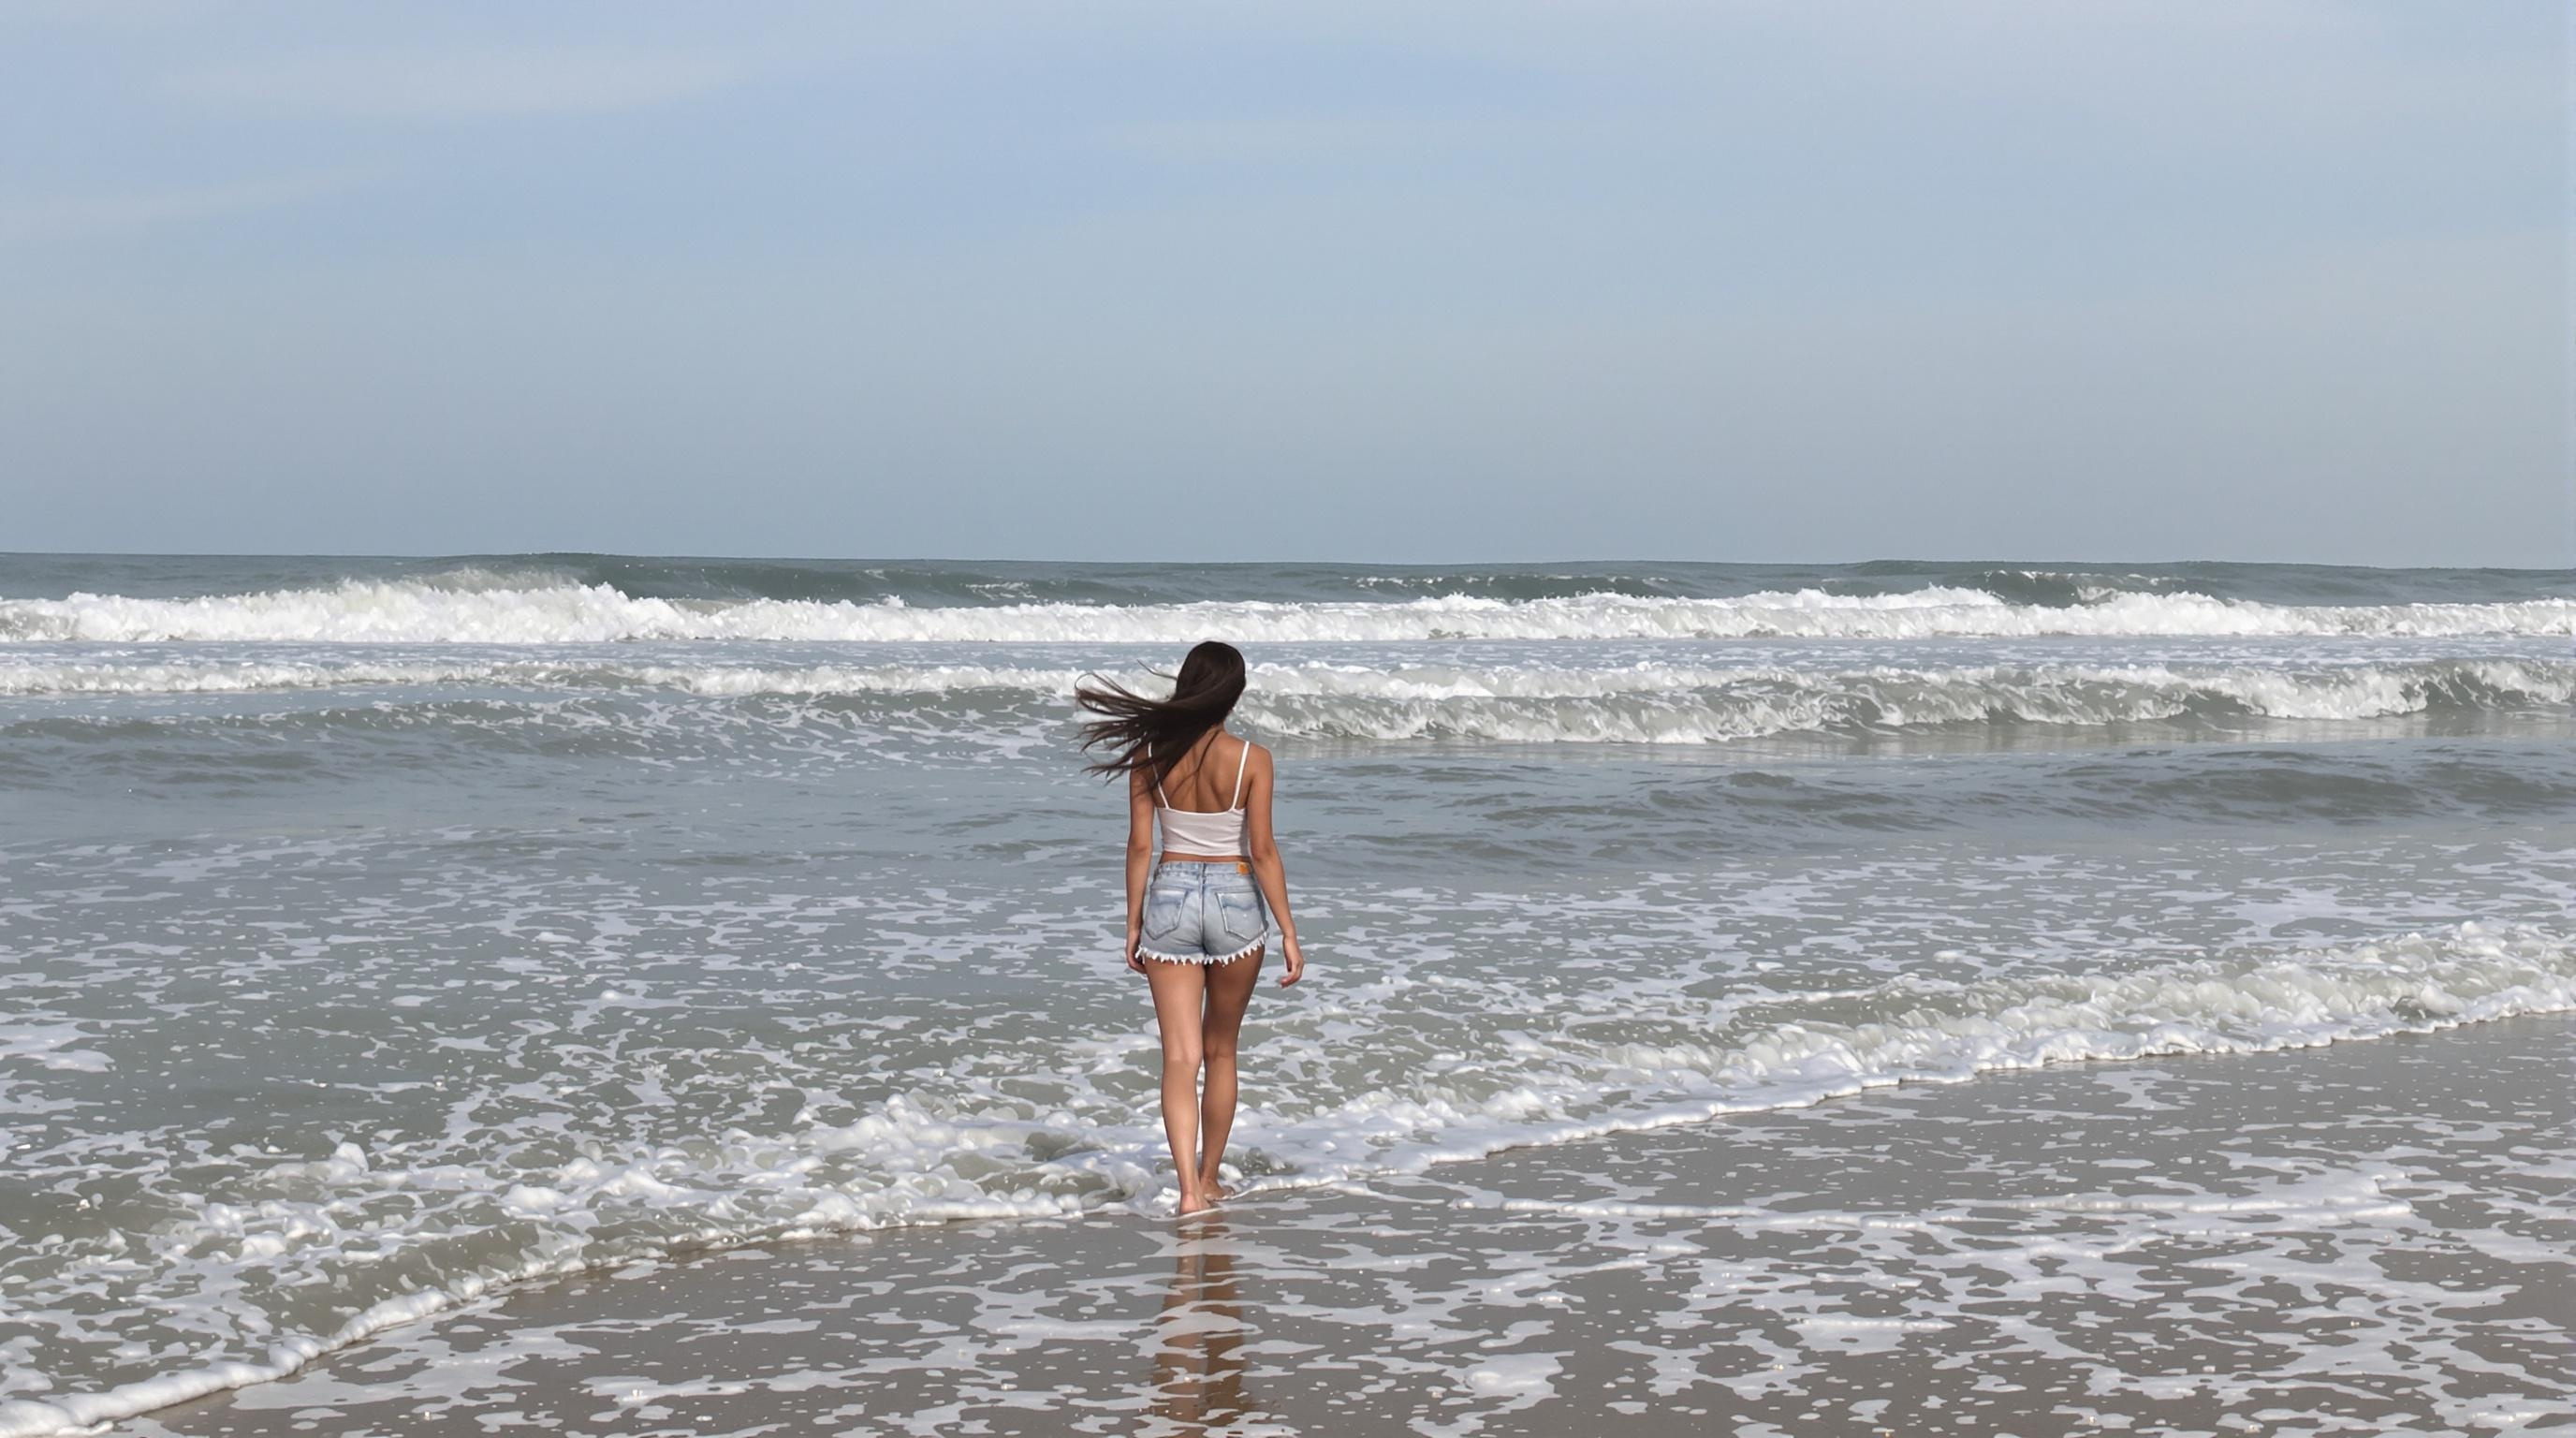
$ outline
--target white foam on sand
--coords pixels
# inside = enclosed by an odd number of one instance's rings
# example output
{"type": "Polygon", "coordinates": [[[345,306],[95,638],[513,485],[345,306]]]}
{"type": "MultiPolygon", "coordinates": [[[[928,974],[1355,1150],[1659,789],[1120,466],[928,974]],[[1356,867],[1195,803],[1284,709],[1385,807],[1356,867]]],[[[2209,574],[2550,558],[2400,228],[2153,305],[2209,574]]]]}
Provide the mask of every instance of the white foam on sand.
{"type": "MultiPolygon", "coordinates": [[[[2001,977],[1933,989],[1894,979],[1825,1012],[1792,996],[1744,995],[1715,1032],[1641,1039],[1574,1019],[1552,1030],[1532,1023],[1507,985],[1490,997],[1503,1024],[1434,1035],[1442,1043],[1489,1044],[1471,1063],[1410,1065],[1415,1085],[1396,1090],[1343,1074],[1298,1111],[1246,1115],[1273,1164],[1243,1189],[1342,1183],[1525,1146],[1799,1105],[1909,1081],[1944,1081],[2068,1060],[2295,1048],[2576,1008],[2576,940],[2526,927],[2467,925],[2375,942],[2052,976],[2001,977]]],[[[998,1104],[939,1113],[900,1095],[851,1121],[571,1161],[544,1173],[378,1162],[353,1142],[324,1160],[277,1167],[278,1197],[252,1208],[211,1203],[154,1236],[155,1260],[192,1266],[213,1302],[276,1262],[439,1248],[479,1255],[417,1287],[379,1297],[323,1328],[273,1334],[260,1358],[174,1363],[166,1373],[96,1392],[25,1397],[0,1406],[0,1438],[60,1433],[294,1371],[319,1354],[522,1279],[711,1245],[961,1219],[1061,1215],[1123,1204],[1151,1212],[1169,1204],[1153,1168],[1159,1137],[1121,1097],[1093,1089],[1037,1113],[998,1104]],[[456,1248],[481,1225],[510,1239],[456,1248]]],[[[1321,1075],[1382,998],[1362,986],[1264,1039],[1278,1072],[1321,1075]]],[[[1490,1365],[1481,1381],[1497,1393],[1543,1394],[1551,1373],[1526,1363],[1490,1365]]],[[[2368,1217],[2369,1194],[2321,1191],[2298,1197],[2322,1218],[2368,1217]]],[[[2234,1201],[2207,1212],[2211,1223],[2234,1222],[2234,1201]]],[[[2294,1196],[2264,1194],[2267,1213],[2294,1196]]]]}

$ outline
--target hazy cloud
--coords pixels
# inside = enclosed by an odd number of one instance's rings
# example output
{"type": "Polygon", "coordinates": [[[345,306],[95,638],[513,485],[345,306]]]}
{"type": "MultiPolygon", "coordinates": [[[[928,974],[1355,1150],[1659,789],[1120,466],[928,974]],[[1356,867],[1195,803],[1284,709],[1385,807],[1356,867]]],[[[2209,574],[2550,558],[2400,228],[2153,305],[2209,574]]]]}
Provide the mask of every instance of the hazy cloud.
{"type": "Polygon", "coordinates": [[[183,97],[250,111],[379,120],[474,121],[538,115],[607,113],[658,106],[714,92],[743,80],[747,69],[736,58],[708,52],[575,47],[521,49],[323,49],[242,62],[174,78],[172,90],[183,97]]]}
{"type": "Polygon", "coordinates": [[[365,182],[364,172],[344,170],[244,181],[74,195],[0,195],[0,245],[36,245],[105,239],[216,217],[239,215],[294,205],[365,182]]]}

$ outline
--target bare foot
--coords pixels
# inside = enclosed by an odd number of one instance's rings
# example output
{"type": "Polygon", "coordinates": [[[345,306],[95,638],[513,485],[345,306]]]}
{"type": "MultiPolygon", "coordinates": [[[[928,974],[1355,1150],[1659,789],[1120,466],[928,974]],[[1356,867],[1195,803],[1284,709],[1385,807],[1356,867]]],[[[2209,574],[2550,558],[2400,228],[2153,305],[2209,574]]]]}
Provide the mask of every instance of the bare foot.
{"type": "Polygon", "coordinates": [[[1200,1184],[1200,1193],[1210,1203],[1220,1202],[1230,1196],[1230,1189],[1224,1186],[1219,1179],[1213,1176],[1203,1175],[1200,1184]]]}
{"type": "Polygon", "coordinates": [[[1178,1204],[1178,1213],[1185,1216],[1201,1212],[1212,1206],[1214,1201],[1210,1196],[1195,1190],[1184,1188],[1181,1193],[1178,1204]]]}

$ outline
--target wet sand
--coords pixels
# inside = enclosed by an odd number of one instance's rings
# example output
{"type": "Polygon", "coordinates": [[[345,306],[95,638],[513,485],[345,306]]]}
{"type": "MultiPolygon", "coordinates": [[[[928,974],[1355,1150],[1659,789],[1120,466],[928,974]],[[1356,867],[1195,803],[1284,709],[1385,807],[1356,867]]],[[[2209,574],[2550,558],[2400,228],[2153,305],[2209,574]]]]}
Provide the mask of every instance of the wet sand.
{"type": "Polygon", "coordinates": [[[2065,1065],[1499,1155],[1361,1186],[1253,1191],[1207,1219],[1094,1218],[901,1230],[750,1248],[531,1287],[330,1356],[294,1377],[163,1411],[119,1429],[157,1435],[484,1435],[523,1427],[565,1434],[1982,1434],[2576,1433],[2576,1018],[2557,1016],[2289,1052],[2065,1065]]]}

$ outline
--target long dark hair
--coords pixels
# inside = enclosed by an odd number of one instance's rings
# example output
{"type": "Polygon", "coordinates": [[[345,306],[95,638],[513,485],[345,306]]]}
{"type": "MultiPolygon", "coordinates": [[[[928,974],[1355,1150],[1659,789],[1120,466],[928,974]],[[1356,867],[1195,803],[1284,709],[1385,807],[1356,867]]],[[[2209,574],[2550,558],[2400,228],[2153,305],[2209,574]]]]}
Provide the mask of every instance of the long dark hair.
{"type": "Polygon", "coordinates": [[[1246,668],[1241,652],[1229,644],[1209,640],[1193,647],[1182,661],[1169,698],[1153,699],[1094,673],[1076,686],[1075,699],[1081,707],[1107,717],[1084,723],[1082,749],[1111,746],[1110,756],[1086,766],[1087,771],[1107,776],[1147,769],[1158,784],[1201,737],[1222,724],[1246,688],[1246,668]]]}

